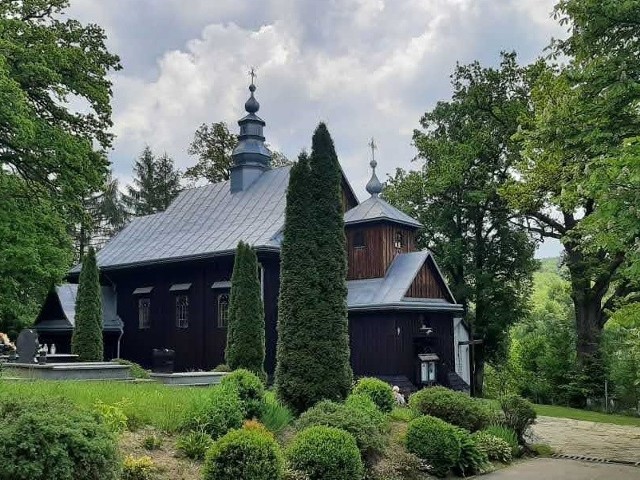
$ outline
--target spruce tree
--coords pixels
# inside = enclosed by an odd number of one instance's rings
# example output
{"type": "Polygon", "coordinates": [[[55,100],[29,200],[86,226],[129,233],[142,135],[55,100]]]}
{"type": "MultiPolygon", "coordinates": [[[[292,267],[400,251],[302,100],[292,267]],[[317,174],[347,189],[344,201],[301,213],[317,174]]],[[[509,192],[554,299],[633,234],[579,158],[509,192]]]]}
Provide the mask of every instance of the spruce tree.
{"type": "Polygon", "coordinates": [[[262,379],[266,379],[266,374],[264,369],[265,349],[265,323],[260,281],[258,277],[258,263],[255,251],[247,244],[240,242],[237,246],[231,283],[231,289],[225,358],[228,365],[233,369],[243,368],[252,371],[262,379]]]}
{"type": "Polygon", "coordinates": [[[321,123],[314,133],[310,158],[303,154],[291,171],[287,199],[285,226],[281,257],[281,283],[279,311],[276,387],[279,398],[297,412],[302,412],[322,399],[341,400],[348,394],[352,380],[348,333],[346,272],[347,266],[344,227],[341,197],[341,171],[331,137],[325,125],[321,123]]]}
{"type": "Polygon", "coordinates": [[[72,353],[77,354],[80,361],[102,361],[104,356],[103,343],[102,302],[98,268],[96,262],[94,247],[89,247],[88,252],[83,261],[80,276],[75,308],[75,327],[72,338],[72,353]]]}

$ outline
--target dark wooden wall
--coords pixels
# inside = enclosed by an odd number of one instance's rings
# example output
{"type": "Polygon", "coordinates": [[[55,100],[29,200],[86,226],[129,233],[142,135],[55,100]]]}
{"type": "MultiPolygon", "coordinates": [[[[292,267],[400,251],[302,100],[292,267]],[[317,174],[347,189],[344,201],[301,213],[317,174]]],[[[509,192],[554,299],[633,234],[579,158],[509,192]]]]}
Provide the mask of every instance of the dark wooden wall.
{"type": "Polygon", "coordinates": [[[429,257],[416,276],[406,295],[407,297],[424,298],[430,298],[449,299],[447,294],[445,292],[445,288],[438,274],[435,266],[429,257]]]}
{"type": "Polygon", "coordinates": [[[347,279],[351,280],[384,277],[388,267],[398,253],[406,253],[415,251],[415,231],[409,228],[387,223],[365,223],[358,225],[351,225],[346,228],[348,263],[348,270],[347,279]],[[354,238],[359,231],[363,232],[365,247],[354,247],[354,238]],[[396,249],[394,245],[395,235],[400,231],[403,235],[403,245],[401,249],[396,249]]]}
{"type": "Polygon", "coordinates": [[[346,180],[343,175],[341,183],[341,193],[343,213],[358,205],[358,202],[348,185],[346,180]]]}
{"type": "Polygon", "coordinates": [[[392,375],[404,375],[416,384],[419,379],[419,361],[417,355],[426,349],[438,355],[440,359],[437,369],[438,382],[447,385],[447,372],[456,370],[453,346],[453,323],[451,314],[443,313],[421,313],[385,311],[367,313],[351,313],[349,325],[352,367],[355,376],[392,375]],[[424,318],[425,325],[433,328],[433,333],[428,339],[420,330],[424,318]]]}

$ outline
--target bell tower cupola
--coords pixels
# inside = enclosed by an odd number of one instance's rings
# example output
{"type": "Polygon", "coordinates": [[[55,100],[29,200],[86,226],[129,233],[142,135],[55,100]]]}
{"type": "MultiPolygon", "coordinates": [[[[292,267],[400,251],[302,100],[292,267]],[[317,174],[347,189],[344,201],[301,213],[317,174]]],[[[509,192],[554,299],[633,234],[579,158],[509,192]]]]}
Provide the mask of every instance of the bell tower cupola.
{"type": "Polygon", "coordinates": [[[260,106],[254,95],[256,88],[254,81],[256,75],[254,69],[250,69],[251,83],[249,87],[250,96],[245,105],[246,115],[237,122],[240,127],[240,133],[238,137],[238,142],[232,154],[233,162],[230,177],[230,183],[231,193],[242,191],[250,187],[263,172],[270,169],[271,153],[265,144],[265,138],[263,134],[263,129],[266,124],[257,114],[260,106]]]}

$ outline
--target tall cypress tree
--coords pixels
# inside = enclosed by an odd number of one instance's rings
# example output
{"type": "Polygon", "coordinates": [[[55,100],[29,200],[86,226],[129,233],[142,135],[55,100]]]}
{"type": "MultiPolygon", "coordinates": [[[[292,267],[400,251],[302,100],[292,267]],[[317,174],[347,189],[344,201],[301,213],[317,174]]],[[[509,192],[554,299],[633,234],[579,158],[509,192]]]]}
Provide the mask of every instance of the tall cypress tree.
{"type": "Polygon", "coordinates": [[[278,397],[296,411],[301,412],[322,399],[342,400],[348,394],[352,380],[348,335],[346,271],[347,266],[344,227],[341,197],[341,171],[331,137],[325,125],[321,123],[314,133],[310,158],[303,154],[291,171],[287,199],[286,216],[281,257],[281,287],[280,291],[276,383],[278,397]]]}
{"type": "Polygon", "coordinates": [[[252,371],[262,378],[267,378],[264,368],[265,350],[265,330],[264,309],[260,291],[261,287],[258,275],[258,263],[255,251],[247,244],[240,242],[237,246],[231,283],[231,293],[227,333],[227,342],[225,356],[227,364],[233,369],[243,368],[252,371]]]}
{"type": "Polygon", "coordinates": [[[72,353],[77,354],[80,361],[102,361],[104,357],[103,342],[102,305],[101,290],[99,280],[99,272],[93,247],[89,247],[88,252],[83,261],[79,281],[75,310],[75,327],[72,338],[72,353]]]}

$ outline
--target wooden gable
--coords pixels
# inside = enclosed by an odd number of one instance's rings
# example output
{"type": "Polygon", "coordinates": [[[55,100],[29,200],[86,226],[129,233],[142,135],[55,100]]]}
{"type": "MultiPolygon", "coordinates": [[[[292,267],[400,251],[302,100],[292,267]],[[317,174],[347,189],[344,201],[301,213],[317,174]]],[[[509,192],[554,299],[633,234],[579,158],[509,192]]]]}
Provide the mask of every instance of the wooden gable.
{"type": "Polygon", "coordinates": [[[431,257],[428,257],[416,275],[405,296],[413,298],[433,298],[444,299],[448,301],[453,301],[446,287],[442,278],[431,257]]]}

